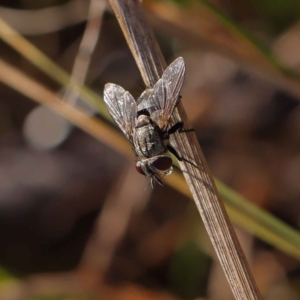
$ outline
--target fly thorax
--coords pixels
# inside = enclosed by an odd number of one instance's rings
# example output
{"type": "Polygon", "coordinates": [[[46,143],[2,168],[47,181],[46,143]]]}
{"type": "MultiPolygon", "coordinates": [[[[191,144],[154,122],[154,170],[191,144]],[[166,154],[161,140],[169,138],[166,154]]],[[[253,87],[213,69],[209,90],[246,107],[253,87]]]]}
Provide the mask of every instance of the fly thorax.
{"type": "Polygon", "coordinates": [[[157,110],[153,112],[150,117],[153,122],[162,130],[166,127],[167,124],[165,119],[163,115],[163,110],[157,110]]]}
{"type": "Polygon", "coordinates": [[[150,123],[150,120],[148,116],[144,115],[140,115],[136,121],[135,126],[135,128],[139,128],[147,125],[150,123]]]}

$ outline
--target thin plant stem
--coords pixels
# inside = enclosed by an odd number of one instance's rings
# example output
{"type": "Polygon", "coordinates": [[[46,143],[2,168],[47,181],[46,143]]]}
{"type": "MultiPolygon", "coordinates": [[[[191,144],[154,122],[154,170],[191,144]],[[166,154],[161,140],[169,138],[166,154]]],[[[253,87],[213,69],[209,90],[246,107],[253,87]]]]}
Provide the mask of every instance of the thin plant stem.
{"type": "MultiPolygon", "coordinates": [[[[103,0],[90,0],[90,4],[89,9],[86,27],[80,44],[78,52],[73,65],[70,81],[76,82],[79,85],[83,85],[85,81],[92,55],[96,46],[99,37],[103,16],[105,10],[106,2],[103,0]],[[99,14],[95,15],[95,11],[99,11],[99,14]]],[[[74,91],[68,87],[65,93],[64,98],[66,102],[72,105],[75,105],[79,97],[79,93],[74,91]]]]}
{"type": "MultiPolygon", "coordinates": [[[[261,299],[261,297],[247,261],[239,243],[233,228],[230,222],[223,203],[219,196],[210,171],[208,167],[194,132],[175,134],[170,140],[171,144],[185,157],[189,157],[192,161],[196,163],[197,167],[184,161],[179,163],[187,182],[212,243],[226,276],[233,293],[236,299],[261,299]]],[[[122,29],[125,37],[142,75],[145,84],[150,88],[160,78],[166,65],[157,43],[144,15],[140,2],[137,0],[110,0],[111,5],[122,29]]],[[[182,120],[187,128],[191,128],[181,103],[180,102],[172,118],[171,122],[175,122],[179,119],[182,120]]]]}

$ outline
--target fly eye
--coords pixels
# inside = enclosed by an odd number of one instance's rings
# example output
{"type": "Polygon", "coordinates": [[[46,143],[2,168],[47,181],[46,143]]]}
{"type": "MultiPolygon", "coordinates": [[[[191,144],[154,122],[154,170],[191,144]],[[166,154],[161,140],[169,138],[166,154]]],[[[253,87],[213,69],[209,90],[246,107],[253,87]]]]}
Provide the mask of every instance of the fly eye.
{"type": "Polygon", "coordinates": [[[138,172],[143,175],[146,175],[143,170],[142,167],[142,165],[140,161],[139,160],[136,164],[136,167],[135,167],[137,171],[138,172]]]}
{"type": "Polygon", "coordinates": [[[169,170],[172,166],[172,159],[169,157],[165,156],[163,157],[159,157],[155,159],[152,163],[153,166],[160,171],[165,171],[169,170]]]}

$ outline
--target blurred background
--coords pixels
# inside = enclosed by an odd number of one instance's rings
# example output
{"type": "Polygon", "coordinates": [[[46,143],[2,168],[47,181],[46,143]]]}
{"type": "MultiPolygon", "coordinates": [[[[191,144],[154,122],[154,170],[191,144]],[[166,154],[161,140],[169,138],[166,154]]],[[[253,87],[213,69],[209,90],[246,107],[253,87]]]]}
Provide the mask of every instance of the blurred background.
{"type": "MultiPolygon", "coordinates": [[[[68,85],[57,83],[58,73],[20,41],[10,45],[4,31],[7,24],[69,74],[78,82],[87,86],[102,98],[104,83],[111,82],[117,83],[138,97],[145,87],[117,22],[108,3],[101,0],[0,0],[0,60],[0,231],[0,300],[32,299],[234,299],[213,251],[194,204],[190,199],[168,186],[168,177],[164,187],[157,186],[152,190],[149,182],[134,170],[135,161],[103,140],[99,140],[33,100],[22,91],[22,80],[4,71],[2,61],[22,72],[23,76],[41,84],[66,102],[99,119],[114,133],[114,127],[102,117],[107,112],[98,110],[73,92],[68,85]],[[9,80],[18,80],[14,89],[5,84],[9,80]],[[42,71],[43,65],[51,74],[42,71]],[[32,55],[32,62],[26,55],[32,55]]],[[[184,57],[187,71],[182,93],[182,101],[195,130],[201,146],[214,176],[250,201],[297,230],[300,225],[300,111],[299,107],[300,91],[300,3],[284,0],[212,0],[208,2],[192,0],[147,1],[143,1],[145,13],[168,63],[180,56],[184,57]]],[[[300,271],[299,260],[261,239],[254,237],[247,228],[236,225],[236,230],[264,299],[300,300],[300,271]]]]}

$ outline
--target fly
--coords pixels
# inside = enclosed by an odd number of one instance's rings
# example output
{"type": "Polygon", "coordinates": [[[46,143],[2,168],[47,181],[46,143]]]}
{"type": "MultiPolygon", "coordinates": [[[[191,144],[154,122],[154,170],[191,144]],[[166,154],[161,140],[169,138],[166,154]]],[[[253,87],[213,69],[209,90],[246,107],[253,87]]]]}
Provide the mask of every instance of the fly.
{"type": "Polygon", "coordinates": [[[145,90],[136,102],[132,95],[120,86],[112,83],[107,83],[104,88],[104,100],[110,114],[132,145],[133,151],[137,157],[136,170],[141,174],[149,178],[153,187],[154,180],[162,185],[162,178],[172,173],[172,160],[168,150],[174,154],[180,160],[186,160],[180,157],[175,149],[168,143],[170,134],[177,132],[185,132],[191,130],[183,130],[183,122],[179,122],[169,128],[169,121],[172,114],[180,99],[179,94],[183,83],[185,71],[185,66],[183,58],[179,57],[165,70],[162,76],[153,87],[145,90]]]}

